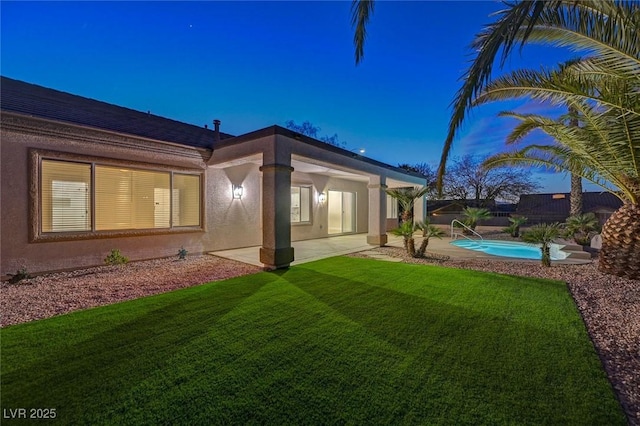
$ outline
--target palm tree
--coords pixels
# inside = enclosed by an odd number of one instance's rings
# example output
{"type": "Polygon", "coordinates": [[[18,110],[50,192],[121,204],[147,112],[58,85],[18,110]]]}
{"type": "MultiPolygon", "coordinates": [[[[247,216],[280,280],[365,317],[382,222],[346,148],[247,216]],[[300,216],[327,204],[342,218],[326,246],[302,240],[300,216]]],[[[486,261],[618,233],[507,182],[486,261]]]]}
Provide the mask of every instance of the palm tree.
{"type": "Polygon", "coordinates": [[[446,163],[454,138],[468,111],[473,106],[476,96],[484,90],[491,80],[491,73],[494,61],[502,48],[501,66],[517,43],[533,42],[591,52],[594,57],[584,61],[582,69],[586,75],[593,73],[616,75],[638,78],[638,50],[640,35],[638,24],[638,4],[631,1],[615,1],[611,0],[593,1],[567,0],[554,0],[552,1],[524,1],[511,4],[508,8],[497,14],[499,18],[493,23],[485,27],[475,38],[472,47],[478,53],[463,79],[464,83],[457,93],[453,105],[453,111],[439,166],[437,185],[441,188],[446,163]]]}
{"type": "Polygon", "coordinates": [[[399,201],[402,210],[401,219],[403,222],[408,221],[412,221],[413,215],[413,208],[416,200],[426,195],[429,189],[426,187],[407,187],[403,188],[386,189],[386,193],[399,201]]]}
{"type": "MultiPolygon", "coordinates": [[[[543,166],[559,171],[572,172],[619,196],[625,204],[609,218],[602,230],[603,245],[599,257],[599,269],[603,272],[640,279],[640,75],[634,79],[625,75],[608,75],[594,69],[592,74],[587,76],[581,74],[586,63],[582,62],[554,71],[535,71],[522,70],[493,81],[477,99],[477,103],[528,96],[534,99],[551,100],[570,105],[578,111],[582,122],[582,126],[573,126],[563,118],[555,119],[533,114],[500,113],[521,120],[507,139],[507,144],[516,144],[537,128],[554,139],[556,143],[549,145],[530,145],[520,149],[491,157],[486,162],[486,166],[523,165],[543,166]]],[[[640,54],[636,53],[638,67],[640,71],[640,54]]],[[[640,22],[640,12],[636,19],[640,22]]]]}
{"type": "Polygon", "coordinates": [[[445,232],[435,226],[430,224],[428,220],[423,221],[425,222],[419,222],[415,224],[415,229],[422,231],[423,239],[420,246],[413,257],[423,257],[426,251],[430,238],[434,237],[441,239],[445,234],[445,232]]]}
{"type": "Polygon", "coordinates": [[[515,238],[519,237],[520,233],[520,226],[524,224],[528,219],[523,216],[516,216],[512,217],[507,218],[511,224],[503,231],[508,233],[515,238]]]}
{"type": "MultiPolygon", "coordinates": [[[[539,1],[511,3],[498,15],[498,19],[480,32],[471,45],[478,53],[463,79],[464,83],[456,95],[438,172],[437,185],[441,190],[446,162],[456,133],[470,108],[492,97],[503,99],[526,96],[543,101],[552,101],[577,110],[585,123],[584,127],[569,127],[566,123],[544,117],[511,115],[524,121],[519,127],[521,133],[527,133],[533,128],[541,129],[562,143],[552,146],[530,146],[499,159],[503,165],[511,162],[548,166],[560,171],[573,172],[618,194],[625,204],[611,216],[603,228],[599,267],[604,272],[640,279],[640,178],[638,174],[640,159],[638,114],[640,109],[640,6],[637,2],[608,0],[596,1],[565,0],[539,1]],[[491,71],[498,52],[502,51],[502,65],[515,45],[533,41],[589,53],[571,66],[573,72],[549,75],[544,72],[522,71],[512,74],[502,87],[491,82],[491,71]]],[[[356,37],[356,61],[361,60],[363,51],[358,51],[358,41],[363,46],[366,33],[365,28],[373,10],[372,2],[355,0],[352,7],[353,23],[361,37],[356,37]]]]}
{"type": "MultiPolygon", "coordinates": [[[[446,163],[455,137],[469,109],[473,107],[476,96],[483,91],[491,79],[491,75],[496,58],[501,57],[501,67],[516,46],[532,42],[593,52],[597,58],[583,64],[585,74],[597,69],[611,74],[638,75],[637,55],[640,36],[638,24],[638,5],[632,1],[603,0],[599,1],[571,0],[537,0],[509,3],[505,9],[495,14],[498,18],[477,34],[470,47],[478,53],[462,78],[463,84],[456,94],[447,137],[444,144],[437,176],[437,187],[441,192],[446,163]]],[[[374,0],[353,0],[351,9],[354,38],[356,65],[364,58],[364,46],[366,38],[366,27],[374,11],[374,0]]]]}
{"type": "Polygon", "coordinates": [[[531,227],[530,229],[523,233],[522,238],[525,242],[536,244],[541,244],[541,257],[542,265],[546,267],[551,266],[550,245],[557,236],[558,238],[560,231],[558,223],[553,223],[551,224],[542,224],[531,227]]]}
{"type": "MultiPolygon", "coordinates": [[[[582,215],[583,205],[583,199],[582,194],[583,190],[582,181],[582,177],[576,173],[571,172],[570,177],[570,216],[582,215]]],[[[569,124],[576,127],[579,126],[578,114],[574,107],[569,107],[568,111],[569,113],[569,124]]]]}
{"type": "Polygon", "coordinates": [[[404,248],[408,251],[406,252],[414,258],[416,253],[415,246],[414,233],[416,229],[414,225],[411,221],[403,221],[399,227],[392,230],[391,231],[392,234],[403,238],[403,242],[404,248]]]}
{"type": "Polygon", "coordinates": [[[474,231],[481,220],[485,220],[491,218],[492,216],[489,210],[485,208],[466,207],[463,211],[463,214],[465,217],[464,223],[474,231]]]}
{"type": "Polygon", "coordinates": [[[403,237],[403,241],[404,247],[410,255],[415,257],[415,243],[413,235],[416,229],[413,222],[413,208],[416,200],[424,196],[428,191],[427,187],[406,187],[402,188],[387,189],[386,193],[398,201],[402,210],[401,217],[402,222],[399,227],[391,231],[394,235],[403,237]]]}

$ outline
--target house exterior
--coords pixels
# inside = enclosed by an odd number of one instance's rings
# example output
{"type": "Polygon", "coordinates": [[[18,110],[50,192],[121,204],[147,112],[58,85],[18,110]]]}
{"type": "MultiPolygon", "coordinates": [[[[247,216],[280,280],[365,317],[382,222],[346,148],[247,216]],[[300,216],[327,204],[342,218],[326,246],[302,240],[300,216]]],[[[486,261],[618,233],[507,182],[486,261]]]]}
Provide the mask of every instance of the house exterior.
{"type": "MultiPolygon", "coordinates": [[[[521,195],[516,212],[517,215],[528,217],[527,224],[547,223],[558,222],[563,222],[570,216],[570,193],[547,193],[545,194],[535,194],[521,195]]],[[[623,203],[620,199],[610,192],[582,192],[583,204],[583,213],[594,213],[598,219],[601,226],[611,215],[611,214],[621,207],[623,203]]]]}
{"type": "MultiPolygon", "coordinates": [[[[100,265],[113,248],[134,260],[174,256],[182,246],[192,254],[260,245],[260,260],[267,269],[287,267],[296,257],[290,242],[354,233],[361,234],[370,245],[384,245],[387,240],[386,230],[398,219],[384,188],[426,185],[423,177],[276,126],[237,136],[221,133],[217,119],[213,128],[200,127],[3,77],[1,81],[0,217],[0,273],[3,277],[23,267],[34,273],[100,265]]],[[[426,201],[416,202],[415,216],[423,219],[426,201]]]]}

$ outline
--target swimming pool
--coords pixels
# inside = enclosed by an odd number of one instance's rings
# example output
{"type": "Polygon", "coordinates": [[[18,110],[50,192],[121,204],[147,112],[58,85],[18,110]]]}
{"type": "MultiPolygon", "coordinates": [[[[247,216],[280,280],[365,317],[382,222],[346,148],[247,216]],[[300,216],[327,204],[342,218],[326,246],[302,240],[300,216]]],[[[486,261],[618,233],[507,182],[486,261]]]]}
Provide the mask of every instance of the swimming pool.
{"type": "MultiPolygon", "coordinates": [[[[450,243],[455,246],[470,250],[478,251],[495,256],[515,258],[541,260],[541,251],[539,247],[531,244],[517,242],[493,240],[475,241],[464,239],[455,240],[450,243]]],[[[562,254],[557,244],[552,244],[551,251],[551,260],[557,260],[562,259],[562,254]]]]}

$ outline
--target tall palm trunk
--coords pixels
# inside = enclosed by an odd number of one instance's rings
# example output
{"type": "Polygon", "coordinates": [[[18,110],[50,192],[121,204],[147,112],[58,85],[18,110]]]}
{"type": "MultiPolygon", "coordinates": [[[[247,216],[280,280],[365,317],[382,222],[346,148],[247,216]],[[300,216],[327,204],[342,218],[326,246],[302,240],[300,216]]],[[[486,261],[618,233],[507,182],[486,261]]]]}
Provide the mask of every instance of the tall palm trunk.
{"type": "Polygon", "coordinates": [[[602,247],[599,256],[599,263],[598,267],[600,271],[611,274],[630,278],[640,280],[640,205],[636,204],[626,203],[619,209],[607,220],[602,229],[602,247]]]}
{"type": "MultiPolygon", "coordinates": [[[[582,177],[577,174],[572,172],[571,175],[570,200],[570,216],[577,216],[583,214],[583,203],[582,194],[583,190],[582,185],[582,177]]],[[[568,106],[570,118],[569,124],[575,127],[579,127],[578,112],[573,106],[568,106]]]]}
{"type": "Polygon", "coordinates": [[[583,201],[582,194],[583,190],[582,185],[582,177],[574,173],[571,173],[570,203],[570,216],[577,216],[583,214],[583,201]]]}

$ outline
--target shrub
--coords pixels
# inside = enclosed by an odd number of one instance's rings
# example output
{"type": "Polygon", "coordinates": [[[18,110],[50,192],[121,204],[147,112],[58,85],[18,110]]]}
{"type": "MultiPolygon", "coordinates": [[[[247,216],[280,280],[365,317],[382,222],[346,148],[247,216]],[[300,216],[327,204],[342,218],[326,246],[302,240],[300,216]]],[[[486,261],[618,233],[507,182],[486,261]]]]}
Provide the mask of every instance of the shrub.
{"type": "Polygon", "coordinates": [[[118,249],[112,249],[110,254],[104,259],[105,264],[108,265],[117,265],[126,264],[129,260],[128,258],[121,254],[120,250],[118,249]]]}
{"type": "Polygon", "coordinates": [[[565,224],[565,237],[572,238],[577,244],[584,245],[589,245],[591,238],[598,232],[600,228],[598,220],[594,213],[587,213],[585,214],[568,217],[565,224]]]}
{"type": "Polygon", "coordinates": [[[31,278],[31,277],[26,268],[27,267],[22,267],[21,269],[17,270],[16,274],[9,274],[11,277],[9,281],[11,283],[17,283],[23,280],[31,278]]]}
{"type": "Polygon", "coordinates": [[[183,247],[181,247],[178,251],[178,256],[179,260],[185,260],[188,253],[188,251],[183,247]]]}

